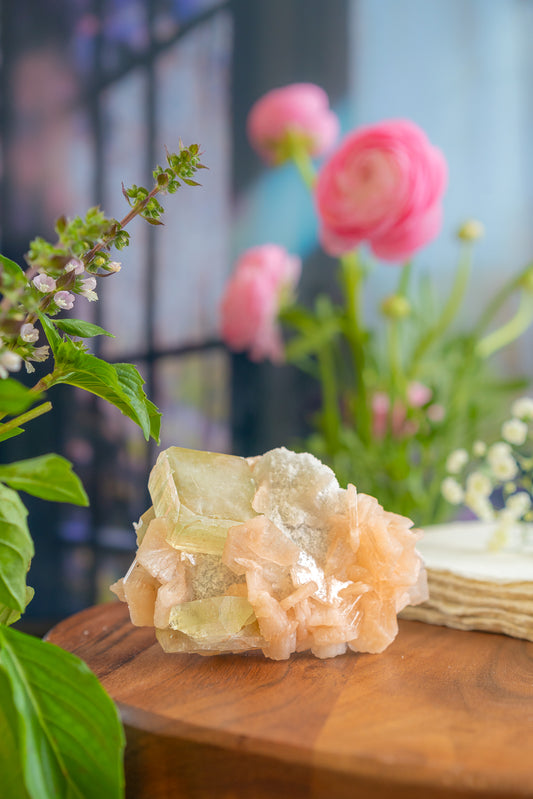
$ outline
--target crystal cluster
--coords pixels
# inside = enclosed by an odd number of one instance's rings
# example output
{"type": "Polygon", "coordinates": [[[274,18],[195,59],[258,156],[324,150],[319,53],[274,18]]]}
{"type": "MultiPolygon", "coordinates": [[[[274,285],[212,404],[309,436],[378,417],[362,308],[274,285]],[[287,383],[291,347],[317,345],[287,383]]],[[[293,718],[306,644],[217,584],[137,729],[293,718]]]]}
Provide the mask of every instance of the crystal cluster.
{"type": "Polygon", "coordinates": [[[427,596],[426,573],[415,546],[421,532],[412,529],[410,519],[383,510],[374,497],[358,493],[353,485],[341,489],[332,471],[313,456],[280,448],[250,459],[172,447],[161,453],[150,476],[149,489],[153,504],[137,524],[138,552],[126,576],[111,587],[120,599],[128,603],[132,624],[155,627],[158,640],[165,651],[210,654],[261,649],[268,658],[286,659],[295,651],[311,650],[320,659],[344,653],[348,648],[357,652],[382,652],[394,638],[398,630],[397,613],[407,605],[422,602],[427,596]]]}

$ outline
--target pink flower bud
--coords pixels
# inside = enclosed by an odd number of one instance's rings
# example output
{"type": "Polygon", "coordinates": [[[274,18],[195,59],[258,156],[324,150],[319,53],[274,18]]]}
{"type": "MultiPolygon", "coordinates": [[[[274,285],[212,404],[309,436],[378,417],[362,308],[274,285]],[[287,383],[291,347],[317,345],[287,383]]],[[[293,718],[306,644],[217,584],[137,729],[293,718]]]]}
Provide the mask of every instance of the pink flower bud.
{"type": "Polygon", "coordinates": [[[42,293],[50,293],[56,289],[56,283],[54,279],[50,276],[43,273],[39,273],[33,280],[34,286],[42,293]]]}
{"type": "Polygon", "coordinates": [[[247,130],[251,144],[268,163],[279,163],[288,157],[283,145],[289,135],[296,135],[303,142],[311,156],[320,156],[332,147],[338,137],[339,123],[335,114],[330,110],[328,96],[322,88],[310,83],[297,83],[268,92],[254,104],[248,117],[247,130]]]}
{"type": "Polygon", "coordinates": [[[409,404],[413,407],[421,407],[427,404],[431,399],[433,394],[432,390],[422,383],[417,381],[412,381],[407,388],[407,399],[409,404]]]}
{"type": "Polygon", "coordinates": [[[67,291],[60,291],[55,294],[54,299],[57,306],[61,309],[66,310],[70,310],[73,306],[75,298],[74,295],[67,291]]]}
{"type": "Polygon", "coordinates": [[[315,196],[321,224],[321,240],[326,251],[333,255],[340,255],[353,249],[362,242],[368,242],[375,255],[387,261],[403,261],[438,235],[441,223],[441,199],[447,182],[447,167],[442,153],[431,145],[424,132],[413,123],[406,120],[394,120],[360,128],[348,135],[340,147],[322,169],[318,177],[315,196]]]}
{"type": "Polygon", "coordinates": [[[108,263],[106,267],[109,272],[111,272],[116,273],[120,271],[122,267],[120,262],[112,261],[108,263]]]}
{"type": "Polygon", "coordinates": [[[283,346],[277,317],[285,295],[291,292],[300,275],[300,259],[291,255],[283,248],[276,245],[263,245],[249,250],[241,256],[227,285],[221,303],[221,335],[226,344],[232,349],[237,351],[248,350],[253,361],[269,358],[274,362],[283,360],[283,346]]]}

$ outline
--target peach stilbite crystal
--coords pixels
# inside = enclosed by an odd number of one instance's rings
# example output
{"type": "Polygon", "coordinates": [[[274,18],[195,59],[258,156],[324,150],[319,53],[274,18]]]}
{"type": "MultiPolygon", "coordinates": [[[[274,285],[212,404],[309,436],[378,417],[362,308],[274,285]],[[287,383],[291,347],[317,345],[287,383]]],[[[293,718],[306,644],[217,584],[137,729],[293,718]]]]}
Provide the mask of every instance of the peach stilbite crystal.
{"type": "Polygon", "coordinates": [[[271,659],[286,659],[295,651],[309,650],[320,659],[351,651],[381,653],[398,632],[397,615],[406,605],[420,603],[427,598],[426,572],[415,546],[420,535],[409,519],[384,510],[374,497],[357,493],[355,486],[340,488],[333,472],[312,455],[280,448],[250,459],[173,447],[161,453],[148,482],[153,505],[137,525],[138,552],[126,576],[111,588],[129,606],[132,624],[154,627],[164,651],[212,654],[260,649],[271,659]]]}

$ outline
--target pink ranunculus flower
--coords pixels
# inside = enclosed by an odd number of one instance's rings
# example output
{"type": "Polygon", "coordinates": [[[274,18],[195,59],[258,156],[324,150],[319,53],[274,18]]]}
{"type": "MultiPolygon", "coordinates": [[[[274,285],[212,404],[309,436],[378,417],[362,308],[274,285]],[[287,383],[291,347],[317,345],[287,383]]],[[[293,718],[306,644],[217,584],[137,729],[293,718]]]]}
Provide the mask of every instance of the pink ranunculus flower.
{"type": "Polygon", "coordinates": [[[284,145],[289,134],[298,135],[306,145],[311,156],[316,157],[326,153],[334,144],[339,134],[339,122],[335,113],[330,110],[328,96],[322,88],[310,83],[297,83],[269,91],[253,105],[247,120],[247,131],[250,142],[260,155],[269,163],[279,163],[287,158],[288,154],[284,145]]]}
{"type": "Polygon", "coordinates": [[[440,230],[442,213],[441,200],[447,181],[447,166],[441,151],[434,147],[420,128],[408,120],[393,120],[360,128],[347,136],[338,149],[320,171],[315,191],[316,204],[321,224],[321,240],[325,250],[331,255],[341,255],[353,249],[362,242],[368,242],[375,255],[387,261],[402,261],[434,238],[440,230]]]}
{"type": "Polygon", "coordinates": [[[277,319],[280,308],[286,296],[291,293],[299,278],[301,269],[301,263],[299,258],[288,253],[284,248],[277,245],[269,244],[249,249],[241,256],[227,285],[221,303],[221,334],[224,341],[232,350],[241,351],[248,350],[252,360],[259,361],[268,358],[274,362],[283,361],[283,345],[280,328],[277,319]]]}

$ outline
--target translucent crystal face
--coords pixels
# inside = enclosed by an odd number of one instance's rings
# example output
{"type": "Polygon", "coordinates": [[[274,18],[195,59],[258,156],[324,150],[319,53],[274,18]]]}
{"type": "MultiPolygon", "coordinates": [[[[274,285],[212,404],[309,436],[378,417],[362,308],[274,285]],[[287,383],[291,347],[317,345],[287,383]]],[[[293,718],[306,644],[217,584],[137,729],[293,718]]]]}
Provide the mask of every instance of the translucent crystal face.
{"type": "Polygon", "coordinates": [[[341,490],[333,472],[313,456],[280,448],[256,458],[248,459],[172,447],[160,455],[148,482],[153,504],[137,526],[139,549],[127,576],[112,588],[129,605],[133,624],[156,626],[158,640],[166,651],[211,654],[261,648],[272,659],[288,658],[292,652],[308,649],[321,658],[341,654],[349,647],[357,651],[382,651],[394,637],[397,630],[396,613],[408,603],[425,599],[425,573],[414,547],[418,535],[408,519],[384,511],[374,498],[358,494],[353,485],[341,490]]]}

